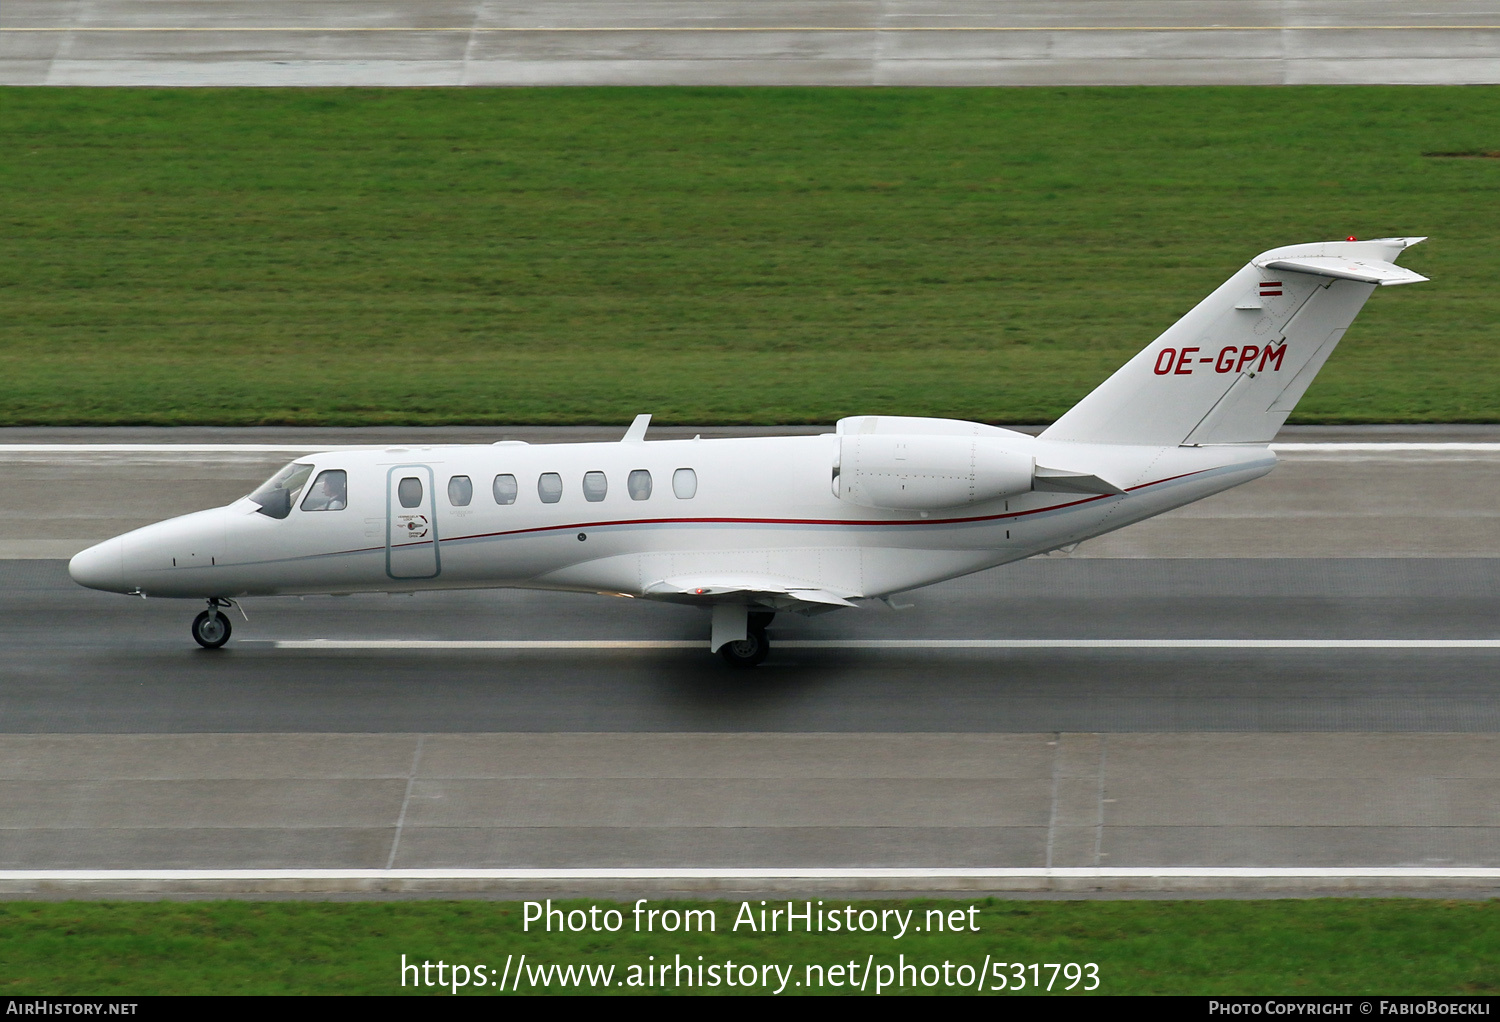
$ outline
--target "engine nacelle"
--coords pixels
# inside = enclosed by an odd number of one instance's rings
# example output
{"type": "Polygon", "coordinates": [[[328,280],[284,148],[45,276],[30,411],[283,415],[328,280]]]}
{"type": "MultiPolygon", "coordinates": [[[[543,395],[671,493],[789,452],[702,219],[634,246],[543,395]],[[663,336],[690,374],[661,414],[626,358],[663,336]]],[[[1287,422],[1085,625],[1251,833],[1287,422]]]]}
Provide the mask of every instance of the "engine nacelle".
{"type": "Polygon", "coordinates": [[[838,437],[839,444],[833,471],[833,493],[841,499],[862,506],[886,509],[927,510],[954,508],[1029,492],[1033,487],[1034,457],[1015,452],[1013,441],[981,436],[845,434],[838,437]]]}

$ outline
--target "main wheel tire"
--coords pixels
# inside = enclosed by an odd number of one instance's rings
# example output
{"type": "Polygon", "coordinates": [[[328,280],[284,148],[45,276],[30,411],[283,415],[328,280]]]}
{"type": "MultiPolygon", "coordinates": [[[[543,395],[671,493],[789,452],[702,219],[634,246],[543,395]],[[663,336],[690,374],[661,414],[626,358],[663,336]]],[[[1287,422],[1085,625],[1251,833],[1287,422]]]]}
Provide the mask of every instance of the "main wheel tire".
{"type": "Polygon", "coordinates": [[[721,657],[731,666],[737,668],[753,668],[765,660],[769,652],[769,641],[763,629],[752,629],[747,632],[747,639],[725,644],[719,651],[721,657]]]}
{"type": "Polygon", "coordinates": [[[194,620],[192,626],[192,636],[199,645],[207,649],[216,649],[222,647],[229,639],[232,631],[229,619],[222,611],[212,614],[205,609],[194,620]]]}

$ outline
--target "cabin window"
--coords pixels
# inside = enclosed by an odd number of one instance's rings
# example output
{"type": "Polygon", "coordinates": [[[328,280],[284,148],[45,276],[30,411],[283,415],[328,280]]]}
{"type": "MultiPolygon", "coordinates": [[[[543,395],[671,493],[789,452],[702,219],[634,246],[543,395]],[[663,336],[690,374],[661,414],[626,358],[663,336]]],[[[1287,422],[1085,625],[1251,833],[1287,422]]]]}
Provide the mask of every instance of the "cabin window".
{"type": "Polygon", "coordinates": [[[492,488],[494,499],[497,505],[509,505],[515,503],[518,493],[518,482],[513,474],[500,474],[495,477],[492,488]]]}
{"type": "Polygon", "coordinates": [[[343,470],[325,470],[319,474],[307,493],[300,506],[303,511],[336,511],[345,509],[347,505],[347,473],[343,470]]]}
{"type": "Polygon", "coordinates": [[[562,480],[559,474],[550,472],[540,475],[538,482],[538,494],[543,503],[556,503],[560,500],[563,490],[562,480]]]}
{"type": "Polygon", "coordinates": [[[397,489],[397,494],[400,505],[405,508],[415,508],[421,505],[423,498],[423,486],[421,481],[414,477],[407,477],[400,480],[397,489]]]}
{"type": "Polygon", "coordinates": [[[642,469],[630,471],[627,482],[627,487],[629,495],[632,500],[642,501],[649,499],[652,491],[652,481],[650,471],[642,469]]]}
{"type": "Polygon", "coordinates": [[[473,494],[473,485],[470,477],[462,475],[450,477],[447,488],[448,498],[451,505],[457,507],[463,507],[470,504],[473,494]]]}
{"type": "Polygon", "coordinates": [[[695,496],[697,487],[696,472],[690,468],[679,468],[673,474],[673,492],[680,499],[690,499],[695,496]]]}
{"type": "Polygon", "coordinates": [[[259,505],[259,512],[275,519],[284,519],[288,516],[296,498],[313,471],[313,465],[292,463],[283,468],[264,484],[249,495],[248,499],[259,505]]]}
{"type": "Polygon", "coordinates": [[[604,500],[607,493],[607,480],[605,474],[600,471],[591,471],[585,473],[583,480],[583,492],[586,500],[590,502],[599,502],[604,500]]]}

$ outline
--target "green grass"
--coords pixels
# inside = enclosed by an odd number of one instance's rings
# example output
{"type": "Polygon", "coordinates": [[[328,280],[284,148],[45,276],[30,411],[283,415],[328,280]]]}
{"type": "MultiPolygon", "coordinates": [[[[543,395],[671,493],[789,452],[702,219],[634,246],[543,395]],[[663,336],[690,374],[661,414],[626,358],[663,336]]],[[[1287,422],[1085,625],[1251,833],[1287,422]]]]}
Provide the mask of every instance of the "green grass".
{"type": "MultiPolygon", "coordinates": [[[[0,903],[0,995],[87,994],[371,994],[433,992],[400,986],[400,957],[503,968],[507,956],[527,955],[531,964],[615,964],[622,977],[629,965],[674,960],[794,965],[799,980],[808,964],[896,962],[982,966],[984,961],[1098,964],[1101,994],[1500,994],[1500,902],[1405,900],[1159,901],[1012,902],[986,899],[978,915],[979,933],[909,933],[899,941],[881,934],[729,933],[738,902],[654,903],[716,908],[719,926],[715,934],[636,934],[623,904],[625,925],[619,934],[522,933],[519,904],[482,902],[160,902],[0,903]]],[[[857,908],[913,907],[919,924],[927,907],[966,908],[968,902],[851,903],[857,908]]],[[[588,907],[591,902],[564,902],[561,907],[588,907]]]]}
{"type": "Polygon", "coordinates": [[[1052,89],[0,90],[0,424],[622,423],[641,410],[678,423],[820,422],[871,411],[1021,422],[1051,420],[1258,251],[1277,245],[1353,235],[1430,234],[1405,260],[1433,283],[1379,292],[1301,405],[1294,422],[1499,421],[1500,159],[1423,156],[1500,148],[1500,89],[1488,87],[1052,89]]]}

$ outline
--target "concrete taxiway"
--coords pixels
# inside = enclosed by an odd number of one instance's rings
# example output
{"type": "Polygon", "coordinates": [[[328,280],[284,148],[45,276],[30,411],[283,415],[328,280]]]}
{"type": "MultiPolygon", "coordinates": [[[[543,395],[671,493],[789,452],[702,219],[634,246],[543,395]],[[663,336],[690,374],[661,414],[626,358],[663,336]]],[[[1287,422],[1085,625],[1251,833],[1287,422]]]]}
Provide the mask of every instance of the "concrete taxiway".
{"type": "Polygon", "coordinates": [[[1500,866],[1500,812],[1491,796],[1500,766],[1496,736],[1297,734],[596,734],[6,736],[0,739],[0,789],[7,807],[0,833],[0,869],[325,868],[364,869],[694,867],[710,869],[888,867],[1251,867],[1500,866]]]}
{"type": "MultiPolygon", "coordinates": [[[[704,620],[692,609],[560,594],[501,592],[252,601],[229,649],[208,654],[187,640],[188,605],[111,596],[73,587],[59,556],[118,529],[238,495],[301,449],[395,439],[367,433],[6,431],[0,438],[7,534],[0,580],[0,893],[389,892],[896,890],[1500,890],[1500,820],[1492,800],[1500,730],[1500,428],[1288,430],[1272,476],[1058,558],[1036,559],[914,593],[911,607],[777,620],[773,658],[750,675],[727,672],[703,648],[704,620]],[[137,445],[128,453],[91,450],[101,439],[137,445]],[[963,644],[967,639],[1029,641],[999,648],[963,644]],[[204,450],[238,440],[273,449],[204,450]]],[[[487,430],[400,431],[407,442],[498,439],[487,430]]],[[[606,439],[619,430],[526,431],[530,439],[606,439]]]]}
{"type": "Polygon", "coordinates": [[[1500,81],[1500,2],[1485,0],[1411,3],[1392,0],[1217,0],[1056,0],[986,4],[960,0],[835,0],[813,5],[785,2],[622,3],[617,0],[565,0],[519,5],[498,0],[371,0],[333,5],[310,0],[163,3],[157,0],[8,0],[0,9],[0,85],[302,86],[749,85],[1016,85],[1490,83],[1500,81]]]}

